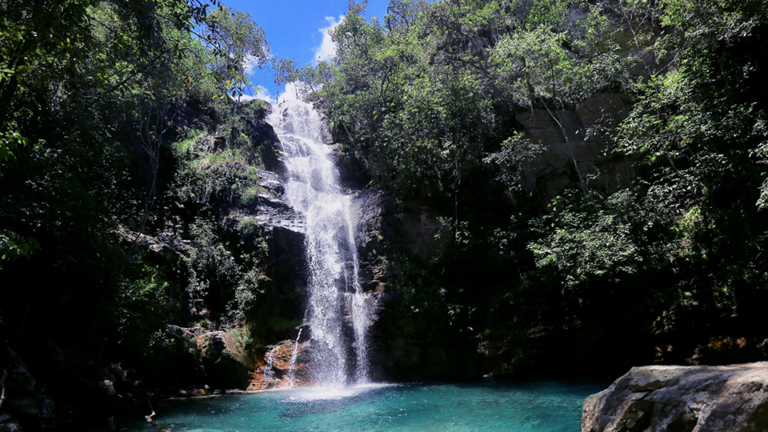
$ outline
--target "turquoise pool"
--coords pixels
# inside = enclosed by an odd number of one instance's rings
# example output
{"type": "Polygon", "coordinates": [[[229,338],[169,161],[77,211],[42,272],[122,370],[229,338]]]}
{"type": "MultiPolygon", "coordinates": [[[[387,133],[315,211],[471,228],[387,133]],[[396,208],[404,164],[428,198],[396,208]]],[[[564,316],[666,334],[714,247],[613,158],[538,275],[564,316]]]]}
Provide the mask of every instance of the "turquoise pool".
{"type": "MultiPolygon", "coordinates": [[[[481,384],[406,384],[396,385],[376,384],[335,389],[300,389],[273,391],[244,395],[228,395],[212,398],[166,403],[155,408],[157,425],[175,432],[317,431],[399,431],[430,432],[499,431],[580,432],[581,404],[586,396],[602,389],[594,384],[572,384],[557,382],[538,382],[520,384],[485,383],[481,384]]],[[[148,431],[146,425],[137,425],[131,431],[148,431]]]]}

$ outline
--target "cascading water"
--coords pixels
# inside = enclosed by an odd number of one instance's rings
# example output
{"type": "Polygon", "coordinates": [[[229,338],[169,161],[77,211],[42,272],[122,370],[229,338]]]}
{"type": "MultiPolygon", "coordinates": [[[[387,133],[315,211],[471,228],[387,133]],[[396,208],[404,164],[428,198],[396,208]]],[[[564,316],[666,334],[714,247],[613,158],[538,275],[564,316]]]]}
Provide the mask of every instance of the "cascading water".
{"type": "Polygon", "coordinates": [[[273,366],[273,362],[274,354],[278,347],[276,345],[270,352],[268,358],[263,374],[264,376],[264,381],[267,385],[271,384],[274,386],[276,382],[274,375],[273,366]]]}
{"type": "Polygon", "coordinates": [[[295,342],[290,359],[289,368],[289,386],[291,389],[294,385],[296,373],[296,368],[297,358],[299,346],[299,342],[301,337],[302,329],[299,329],[298,335],[295,342]]]}
{"type": "Polygon", "coordinates": [[[286,100],[275,107],[268,120],[275,130],[281,142],[283,160],[287,168],[286,195],[288,203],[306,217],[306,243],[308,262],[308,306],[306,319],[310,330],[312,369],[316,384],[320,386],[340,386],[351,382],[364,383],[368,381],[367,331],[371,321],[370,300],[362,291],[358,278],[359,263],[350,214],[350,195],[344,193],[339,184],[338,172],[329,156],[329,147],[323,143],[323,124],[317,111],[310,105],[298,100],[286,100]]]}

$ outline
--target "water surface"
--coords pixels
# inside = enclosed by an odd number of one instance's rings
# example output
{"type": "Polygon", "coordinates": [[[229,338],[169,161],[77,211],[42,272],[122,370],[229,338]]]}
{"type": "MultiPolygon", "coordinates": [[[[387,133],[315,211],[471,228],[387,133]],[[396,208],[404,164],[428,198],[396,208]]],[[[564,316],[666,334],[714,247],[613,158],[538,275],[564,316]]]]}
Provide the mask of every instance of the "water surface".
{"type": "MultiPolygon", "coordinates": [[[[494,383],[477,384],[395,385],[365,385],[342,389],[298,389],[266,392],[246,395],[228,395],[215,398],[170,403],[159,407],[156,419],[159,425],[175,432],[317,431],[377,431],[430,432],[501,431],[580,432],[581,405],[585,397],[603,389],[595,384],[571,384],[556,382],[538,382],[514,385],[494,383]]],[[[149,430],[145,426],[134,430],[149,430]]]]}

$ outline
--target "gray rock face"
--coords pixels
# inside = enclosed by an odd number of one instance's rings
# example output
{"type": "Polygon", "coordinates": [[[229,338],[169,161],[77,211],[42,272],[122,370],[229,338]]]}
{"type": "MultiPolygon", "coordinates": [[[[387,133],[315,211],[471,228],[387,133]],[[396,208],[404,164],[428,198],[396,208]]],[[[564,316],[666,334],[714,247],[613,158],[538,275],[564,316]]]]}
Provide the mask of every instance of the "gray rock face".
{"type": "Polygon", "coordinates": [[[582,432],[768,432],[768,362],[755,363],[727,366],[650,366],[633,368],[604,391],[586,398],[583,406],[582,432]]]}
{"type": "Polygon", "coordinates": [[[360,270],[359,274],[360,282],[364,289],[368,291],[379,291],[384,288],[388,271],[386,261],[383,257],[384,253],[384,247],[381,229],[383,206],[385,195],[379,187],[373,187],[359,192],[353,199],[351,209],[356,243],[360,260],[360,270]]]}
{"type": "Polygon", "coordinates": [[[623,156],[617,156],[606,152],[608,144],[601,134],[602,130],[614,127],[629,114],[631,103],[625,96],[612,93],[597,93],[570,109],[547,111],[546,109],[536,108],[517,113],[516,120],[525,128],[525,136],[534,143],[541,143],[544,147],[544,151],[525,166],[522,183],[525,190],[539,189],[543,197],[551,198],[557,195],[563,190],[583,182],[586,188],[604,190],[610,193],[629,185],[633,177],[630,161],[623,156]]]}
{"type": "Polygon", "coordinates": [[[284,191],[284,187],[277,174],[269,171],[262,170],[258,170],[260,190],[256,203],[255,216],[258,221],[263,225],[269,228],[277,227],[296,232],[303,235],[306,230],[306,222],[303,216],[297,212],[285,201],[284,191]]]}
{"type": "Polygon", "coordinates": [[[264,119],[272,111],[272,106],[268,104],[257,104],[254,102],[250,102],[243,105],[243,109],[250,109],[254,112],[252,119],[248,121],[250,128],[249,134],[252,140],[258,147],[260,155],[266,169],[281,174],[285,172],[285,166],[283,163],[280,148],[280,142],[273,128],[264,119]]]}

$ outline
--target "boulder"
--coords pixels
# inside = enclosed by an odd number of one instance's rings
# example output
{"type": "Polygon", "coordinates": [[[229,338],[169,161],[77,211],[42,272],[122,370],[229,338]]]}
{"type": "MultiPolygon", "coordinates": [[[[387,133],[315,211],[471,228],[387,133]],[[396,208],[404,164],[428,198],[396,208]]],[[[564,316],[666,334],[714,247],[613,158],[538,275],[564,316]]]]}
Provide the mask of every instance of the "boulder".
{"type": "Polygon", "coordinates": [[[607,389],[586,399],[583,406],[582,432],[749,432],[768,431],[768,362],[755,363],[727,366],[655,366],[635,367],[617,380],[607,389]]]}

